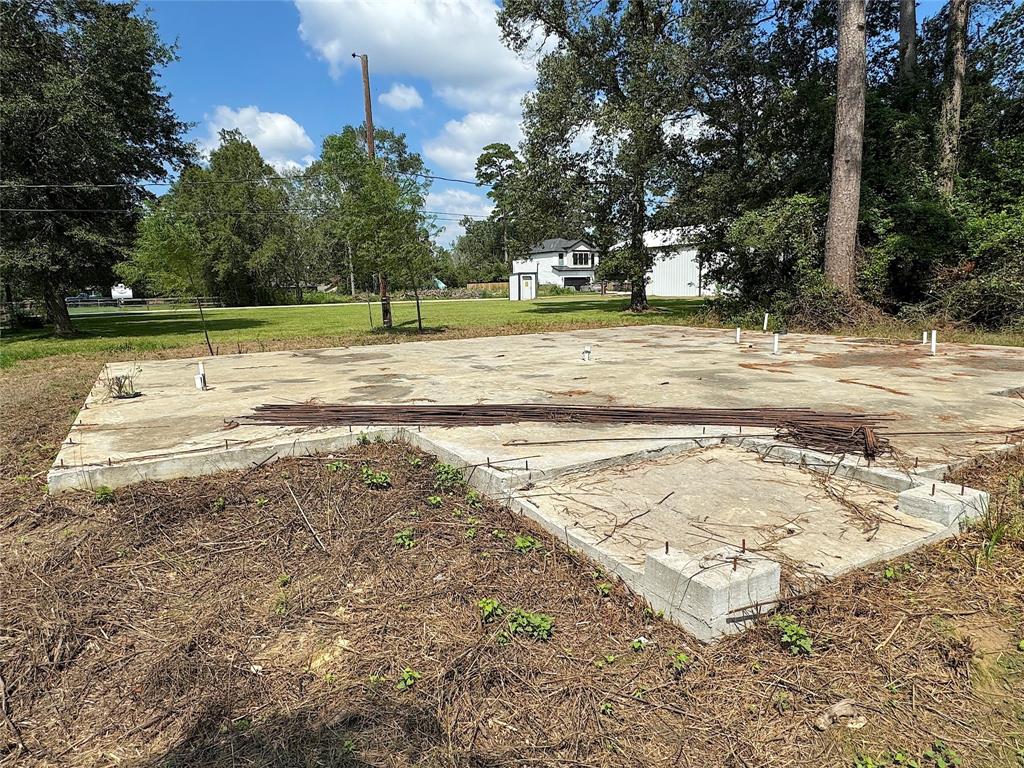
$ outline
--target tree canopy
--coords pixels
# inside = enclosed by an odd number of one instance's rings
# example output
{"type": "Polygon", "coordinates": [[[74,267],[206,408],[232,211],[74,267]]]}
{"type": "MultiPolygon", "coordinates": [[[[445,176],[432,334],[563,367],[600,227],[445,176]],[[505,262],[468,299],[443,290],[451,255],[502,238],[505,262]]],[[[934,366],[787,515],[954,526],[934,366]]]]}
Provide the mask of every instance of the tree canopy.
{"type": "Polygon", "coordinates": [[[0,10],[0,152],[3,158],[4,182],[0,189],[0,281],[16,283],[43,298],[60,334],[73,332],[63,293],[86,283],[109,281],[113,264],[120,260],[133,238],[140,202],[149,196],[141,182],[163,179],[190,156],[191,149],[182,138],[187,126],[177,119],[157,80],[160,69],[174,59],[174,49],[160,42],[154,22],[138,13],[135,1],[106,3],[98,0],[39,0],[35,2],[5,2],[0,10]]]}

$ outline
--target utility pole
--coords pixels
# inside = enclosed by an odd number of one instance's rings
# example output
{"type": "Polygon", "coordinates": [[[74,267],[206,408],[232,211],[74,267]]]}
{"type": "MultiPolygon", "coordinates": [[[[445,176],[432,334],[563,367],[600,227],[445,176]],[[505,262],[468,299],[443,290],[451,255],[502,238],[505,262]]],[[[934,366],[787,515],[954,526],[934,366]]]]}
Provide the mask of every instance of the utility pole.
{"type": "MultiPolygon", "coordinates": [[[[362,74],[364,97],[364,106],[366,137],[368,156],[372,164],[375,159],[374,134],[372,111],[372,103],[369,78],[368,55],[352,53],[352,58],[360,58],[362,74]]],[[[382,270],[378,275],[380,298],[382,313],[382,324],[385,329],[391,329],[393,325],[387,277],[382,270]]]]}

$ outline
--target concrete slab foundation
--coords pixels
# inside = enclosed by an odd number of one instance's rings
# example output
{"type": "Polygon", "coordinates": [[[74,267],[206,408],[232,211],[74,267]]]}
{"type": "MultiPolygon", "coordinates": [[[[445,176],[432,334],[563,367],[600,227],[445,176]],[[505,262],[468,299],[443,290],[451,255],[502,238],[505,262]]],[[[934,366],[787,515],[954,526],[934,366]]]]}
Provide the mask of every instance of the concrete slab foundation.
{"type": "Polygon", "coordinates": [[[466,469],[468,482],[537,522],[620,577],[670,618],[705,640],[733,631],[791,591],[951,534],[987,508],[986,494],[941,482],[948,467],[1019,442],[1023,428],[1024,354],[1011,348],[941,345],[935,357],[919,344],[881,344],[869,340],[797,335],[783,336],[781,354],[773,356],[771,335],[748,334],[738,346],[731,331],[655,326],[325,350],[234,355],[203,360],[211,389],[199,392],[193,383],[198,359],[111,364],[92,390],[48,476],[51,491],[205,474],[257,465],[282,457],[344,450],[365,433],[406,441],[466,469]],[[483,427],[402,429],[377,424],[358,428],[298,428],[239,424],[237,419],[261,403],[312,401],[347,403],[448,403],[511,402],[722,407],[786,406],[893,414],[884,432],[895,448],[893,455],[870,463],[858,456],[824,454],[781,443],[771,432],[706,425],[679,427],[519,424],[483,427]],[[109,399],[102,380],[128,372],[141,396],[127,401],[109,399]],[[585,345],[593,349],[589,362],[581,358],[585,345]]]}

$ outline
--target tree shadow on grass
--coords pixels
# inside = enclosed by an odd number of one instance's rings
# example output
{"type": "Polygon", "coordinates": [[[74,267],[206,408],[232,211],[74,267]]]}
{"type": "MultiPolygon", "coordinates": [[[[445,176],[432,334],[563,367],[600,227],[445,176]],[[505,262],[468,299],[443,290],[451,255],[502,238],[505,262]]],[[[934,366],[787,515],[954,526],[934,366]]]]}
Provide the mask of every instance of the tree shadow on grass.
{"type": "MultiPolygon", "coordinates": [[[[622,314],[629,309],[629,299],[624,297],[620,299],[575,300],[562,302],[550,301],[538,301],[531,304],[525,311],[528,315],[533,313],[549,315],[572,314],[583,312],[602,312],[608,314],[622,314]]],[[[651,298],[650,304],[653,311],[649,313],[649,317],[665,316],[669,315],[684,317],[695,313],[703,305],[703,300],[698,298],[663,299],[651,298]]],[[[645,317],[647,313],[630,313],[631,317],[645,317]]]]}
{"type": "MultiPolygon", "coordinates": [[[[228,709],[215,707],[200,716],[191,729],[164,753],[134,764],[133,768],[179,768],[198,766],[213,768],[250,766],[291,768],[297,766],[344,766],[352,768],[379,764],[404,752],[412,764],[435,749],[448,753],[448,740],[432,706],[413,702],[379,701],[362,712],[341,710],[307,709],[250,721],[245,718],[232,717],[228,709]]],[[[482,768],[506,764],[483,757],[472,756],[465,764],[482,768]]]]}
{"type": "MultiPolygon", "coordinates": [[[[169,318],[126,319],[122,318],[91,318],[87,321],[75,323],[77,332],[71,339],[134,338],[197,334],[201,336],[203,332],[203,325],[199,318],[169,318]]],[[[211,333],[256,328],[268,325],[267,321],[254,318],[207,318],[206,327],[211,333]]],[[[27,330],[4,334],[7,341],[37,341],[58,340],[62,338],[55,335],[49,326],[42,329],[27,330]]]]}

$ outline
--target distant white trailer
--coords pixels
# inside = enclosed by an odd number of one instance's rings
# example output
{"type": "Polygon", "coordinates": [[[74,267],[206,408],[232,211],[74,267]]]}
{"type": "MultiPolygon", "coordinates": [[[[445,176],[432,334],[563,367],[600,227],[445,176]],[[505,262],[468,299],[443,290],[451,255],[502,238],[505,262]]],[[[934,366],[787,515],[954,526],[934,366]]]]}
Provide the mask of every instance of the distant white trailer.
{"type": "Polygon", "coordinates": [[[521,273],[510,274],[509,281],[509,297],[511,301],[524,301],[536,299],[538,277],[536,273],[521,273]]]}

